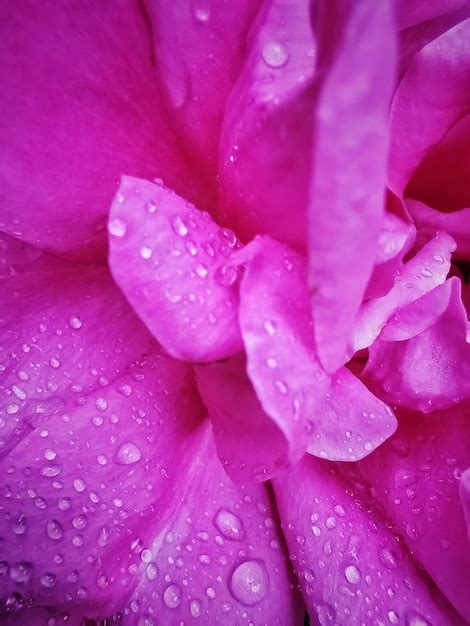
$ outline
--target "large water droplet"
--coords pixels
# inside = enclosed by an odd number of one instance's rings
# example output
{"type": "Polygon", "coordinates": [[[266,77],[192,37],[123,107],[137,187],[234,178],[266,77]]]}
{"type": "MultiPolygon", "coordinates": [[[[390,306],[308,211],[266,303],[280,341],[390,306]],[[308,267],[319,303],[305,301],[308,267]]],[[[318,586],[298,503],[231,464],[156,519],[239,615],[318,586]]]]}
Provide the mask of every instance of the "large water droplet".
{"type": "Polygon", "coordinates": [[[171,222],[172,228],[177,235],[181,237],[185,237],[188,233],[189,232],[188,228],[180,216],[176,216],[172,218],[171,222]]]}
{"type": "Polygon", "coordinates": [[[254,606],[260,602],[266,595],[269,589],[269,576],[265,565],[262,560],[247,560],[237,566],[231,576],[229,583],[229,588],[234,598],[242,604],[246,606],[254,606]]]}
{"type": "Polygon", "coordinates": [[[397,567],[397,562],[396,557],[394,553],[391,549],[387,548],[383,548],[379,553],[379,559],[381,563],[385,566],[390,569],[397,567]]]}
{"type": "Polygon", "coordinates": [[[221,509],[216,515],[214,519],[214,523],[216,527],[225,538],[235,541],[240,541],[244,539],[245,533],[243,522],[233,513],[225,509],[221,509]]]}
{"type": "Polygon", "coordinates": [[[123,443],[119,448],[116,453],[115,458],[116,463],[123,465],[128,465],[133,464],[137,462],[141,459],[141,451],[139,447],[134,443],[128,441],[123,443]]]}
{"type": "Polygon", "coordinates": [[[200,617],[202,609],[201,607],[201,603],[200,601],[196,599],[192,599],[189,604],[190,612],[191,616],[196,619],[200,617]]]}
{"type": "Polygon", "coordinates": [[[163,594],[163,601],[166,606],[173,609],[178,607],[180,605],[182,597],[182,591],[180,586],[175,583],[168,585],[163,594]]]}
{"type": "Polygon", "coordinates": [[[412,611],[406,614],[406,626],[432,626],[431,622],[430,622],[417,612],[412,611]]]}
{"type": "Polygon", "coordinates": [[[74,329],[77,330],[81,328],[82,326],[82,321],[76,316],[70,316],[68,320],[69,326],[74,329]]]}
{"type": "Polygon", "coordinates": [[[289,56],[286,47],[282,43],[271,41],[264,45],[262,51],[262,55],[263,59],[268,66],[274,68],[278,68],[283,66],[289,61],[289,56]]]}

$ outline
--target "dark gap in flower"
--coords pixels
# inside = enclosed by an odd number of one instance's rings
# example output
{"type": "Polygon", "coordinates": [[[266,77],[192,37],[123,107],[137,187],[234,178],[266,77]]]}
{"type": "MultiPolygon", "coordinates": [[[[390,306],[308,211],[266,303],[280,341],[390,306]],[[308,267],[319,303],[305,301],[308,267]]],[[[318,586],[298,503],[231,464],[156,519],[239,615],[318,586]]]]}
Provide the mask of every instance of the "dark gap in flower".
{"type": "Polygon", "coordinates": [[[470,282],[470,261],[456,259],[458,260],[453,260],[454,264],[457,266],[461,273],[463,281],[467,284],[469,284],[470,282]]]}
{"type": "Polygon", "coordinates": [[[306,611],[304,618],[304,626],[310,626],[310,621],[308,613],[306,611]]]}

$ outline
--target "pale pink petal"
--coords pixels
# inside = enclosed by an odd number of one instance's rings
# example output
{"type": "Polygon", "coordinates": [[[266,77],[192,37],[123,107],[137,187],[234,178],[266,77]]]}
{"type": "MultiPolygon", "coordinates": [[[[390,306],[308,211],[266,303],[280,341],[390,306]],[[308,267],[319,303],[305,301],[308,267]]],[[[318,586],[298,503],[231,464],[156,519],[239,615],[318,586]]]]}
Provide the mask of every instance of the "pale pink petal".
{"type": "Polygon", "coordinates": [[[375,513],[368,503],[361,503],[361,496],[340,479],[333,465],[307,456],[295,469],[275,479],[274,488],[282,525],[291,556],[309,613],[323,625],[348,624],[375,624],[438,625],[443,624],[463,625],[452,609],[445,605],[438,590],[429,586],[425,577],[387,526],[385,520],[375,513]]]}
{"type": "Polygon", "coordinates": [[[362,349],[371,345],[380,334],[388,321],[394,315],[399,315],[401,310],[444,282],[450,268],[450,257],[455,248],[455,241],[444,232],[438,232],[408,261],[404,264],[402,270],[395,276],[395,283],[391,290],[384,296],[367,301],[361,307],[355,321],[353,345],[355,351],[362,349]]]}
{"type": "Polygon", "coordinates": [[[193,181],[178,153],[177,143],[169,129],[169,124],[153,73],[151,35],[139,3],[119,0],[113,3],[112,9],[93,0],[76,3],[51,2],[39,3],[29,0],[20,0],[13,5],[2,3],[0,12],[1,72],[1,156],[0,183],[3,212],[0,222],[1,229],[33,244],[62,254],[84,248],[104,257],[106,216],[122,173],[151,178],[158,176],[180,191],[190,195],[193,181]]]}
{"type": "Polygon", "coordinates": [[[232,480],[254,482],[265,481],[297,461],[299,456],[293,435],[265,413],[246,373],[246,358],[241,355],[227,361],[196,367],[198,386],[213,426],[215,443],[222,465],[232,480]]]}
{"type": "Polygon", "coordinates": [[[402,195],[414,172],[430,149],[441,140],[452,127],[469,109],[470,83],[470,48],[468,44],[470,29],[470,20],[466,19],[430,42],[415,55],[395,95],[391,110],[391,149],[388,184],[397,197],[402,195]]]}
{"type": "MultiPolygon", "coordinates": [[[[372,484],[375,496],[385,509],[395,528],[405,540],[414,557],[421,563],[440,589],[461,613],[465,619],[470,620],[470,606],[468,590],[468,574],[470,566],[470,554],[463,508],[459,495],[459,475],[468,465],[468,452],[470,444],[470,431],[469,426],[470,408],[468,404],[462,404],[449,410],[424,418],[418,414],[400,414],[400,428],[395,437],[358,465],[365,479],[372,484]]],[[[436,623],[450,624],[455,622],[445,621],[436,623]]]]}
{"type": "MultiPolygon", "coordinates": [[[[447,307],[434,323],[415,336],[404,341],[383,341],[379,338],[369,349],[369,360],[364,373],[366,379],[372,386],[380,385],[380,396],[395,405],[400,405],[419,410],[426,413],[449,406],[470,397],[470,344],[467,340],[468,325],[466,312],[462,303],[460,281],[456,276],[448,280],[451,291],[449,296],[444,289],[441,296],[447,303],[447,307]]],[[[412,325],[424,323],[418,316],[411,320],[412,333],[416,330],[412,325]]],[[[433,313],[426,313],[425,321],[432,321],[433,313]]],[[[400,332],[401,326],[399,319],[395,327],[400,332]]]]}
{"type": "Polygon", "coordinates": [[[124,177],[112,206],[108,226],[110,237],[110,265],[114,278],[144,323],[169,353],[176,357],[199,362],[215,360],[233,355],[242,348],[238,320],[238,299],[237,268],[230,265],[230,256],[239,243],[232,231],[219,228],[209,217],[167,188],[142,180],[124,177]]]}
{"type": "Polygon", "coordinates": [[[284,246],[267,237],[258,237],[237,255],[239,261],[247,261],[247,266],[240,286],[240,326],[247,357],[247,371],[263,407],[282,431],[290,444],[290,461],[297,462],[305,451],[315,429],[329,384],[329,378],[324,372],[316,356],[310,314],[306,269],[303,259],[284,246]]]}
{"type": "Polygon", "coordinates": [[[418,23],[432,19],[454,11],[462,7],[467,4],[466,0],[440,0],[432,2],[428,0],[398,0],[397,5],[398,21],[398,25],[400,29],[408,28],[418,23]]]}
{"type": "Polygon", "coordinates": [[[315,46],[309,18],[310,4],[308,0],[275,0],[264,2],[252,28],[248,42],[249,50],[243,70],[228,100],[223,127],[220,169],[222,193],[222,219],[235,228],[242,238],[247,239],[264,232],[301,249],[306,248],[306,235],[305,231],[309,166],[311,156],[314,91],[312,80],[315,64],[315,46]]]}
{"type": "Polygon", "coordinates": [[[467,535],[470,542],[470,468],[468,468],[461,474],[460,485],[460,495],[462,502],[466,521],[467,527],[467,535]]]}
{"type": "Polygon", "coordinates": [[[409,199],[405,202],[415,222],[418,227],[428,227],[437,230],[445,230],[452,236],[456,243],[455,257],[470,258],[470,208],[464,208],[460,210],[448,213],[439,211],[428,206],[416,200],[409,199]]]}
{"type": "Polygon", "coordinates": [[[155,508],[142,523],[140,542],[134,549],[140,560],[137,575],[140,581],[129,598],[125,612],[127,626],[200,623],[209,626],[220,624],[267,624],[274,626],[297,626],[303,618],[303,605],[290,574],[290,567],[270,492],[262,485],[235,485],[226,475],[216,455],[211,431],[204,427],[189,455],[179,457],[176,482],[167,479],[169,488],[164,502],[155,501],[155,508]]]}
{"type": "Polygon", "coordinates": [[[326,13],[327,21],[318,25],[321,54],[322,31],[325,38],[324,56],[331,65],[325,67],[326,73],[319,96],[315,121],[315,147],[313,159],[309,217],[310,261],[310,283],[312,290],[312,306],[317,349],[320,360],[328,371],[334,371],[345,362],[351,336],[352,323],[360,304],[374,265],[378,236],[383,213],[386,164],[388,149],[388,113],[395,72],[395,32],[388,2],[359,1],[351,4],[346,16],[341,14],[340,3],[331,3],[326,13]],[[334,42],[333,50],[330,36],[331,20],[335,21],[341,34],[334,42]]]}
{"type": "Polygon", "coordinates": [[[355,461],[369,454],[393,434],[397,426],[397,422],[391,409],[376,397],[346,368],[341,368],[333,377],[323,408],[316,417],[313,437],[307,451],[316,456],[334,461],[355,461]]]}
{"type": "Polygon", "coordinates": [[[182,136],[185,150],[203,160],[202,169],[212,178],[217,171],[219,134],[227,98],[239,74],[244,58],[247,33],[262,0],[238,0],[234,2],[218,2],[211,0],[144,0],[152,24],[156,65],[156,75],[163,88],[178,135],[182,136]]]}

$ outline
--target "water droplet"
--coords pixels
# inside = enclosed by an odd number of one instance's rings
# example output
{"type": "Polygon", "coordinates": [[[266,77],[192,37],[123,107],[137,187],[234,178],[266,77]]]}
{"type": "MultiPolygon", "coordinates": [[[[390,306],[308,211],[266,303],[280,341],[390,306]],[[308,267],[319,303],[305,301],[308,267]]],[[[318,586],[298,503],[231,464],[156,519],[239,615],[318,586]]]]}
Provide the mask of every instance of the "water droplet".
{"type": "Polygon", "coordinates": [[[115,218],[110,220],[108,224],[108,229],[109,233],[115,237],[121,238],[126,234],[127,228],[127,223],[123,219],[119,218],[115,218]]]}
{"type": "Polygon", "coordinates": [[[432,626],[431,622],[430,622],[418,613],[412,611],[406,614],[406,626],[432,626]]]}
{"type": "Polygon", "coordinates": [[[277,363],[276,359],[270,357],[266,359],[266,363],[267,367],[271,369],[275,369],[277,367],[277,363]]]}
{"type": "Polygon", "coordinates": [[[233,265],[222,265],[215,271],[214,276],[215,280],[220,284],[224,286],[230,286],[234,284],[237,279],[238,275],[238,267],[233,265]]]}
{"type": "Polygon", "coordinates": [[[84,481],[80,478],[77,478],[73,480],[73,486],[75,490],[79,493],[83,492],[85,490],[86,486],[84,481]]]}
{"type": "Polygon", "coordinates": [[[171,223],[172,228],[177,235],[181,237],[185,237],[188,233],[189,232],[188,228],[180,216],[176,216],[172,218],[171,223]]]}
{"type": "Polygon", "coordinates": [[[317,611],[318,620],[321,626],[332,626],[337,623],[336,620],[336,613],[331,605],[326,604],[319,607],[317,611]]]}
{"type": "Polygon", "coordinates": [[[63,534],[63,530],[62,526],[58,520],[53,519],[48,522],[46,527],[48,536],[54,540],[58,540],[62,538],[63,534]]]}
{"type": "Polygon", "coordinates": [[[147,202],[147,203],[145,207],[147,212],[150,214],[152,214],[156,212],[157,208],[156,204],[153,202],[151,201],[147,202]]]}
{"type": "Polygon", "coordinates": [[[68,318],[68,323],[70,327],[76,330],[80,329],[82,326],[82,322],[79,317],[75,316],[72,316],[68,318]]]}
{"type": "Polygon", "coordinates": [[[421,273],[422,273],[423,276],[428,277],[432,277],[433,275],[431,270],[427,268],[424,268],[421,273]]]}
{"type": "Polygon", "coordinates": [[[20,515],[20,516],[12,520],[12,528],[13,532],[17,535],[22,535],[25,533],[26,529],[26,521],[24,515],[20,515]]]}
{"type": "Polygon", "coordinates": [[[439,264],[443,264],[444,262],[444,257],[441,255],[439,254],[435,254],[433,258],[435,262],[439,264]]]}
{"type": "Polygon", "coordinates": [[[262,55],[263,59],[268,66],[274,68],[279,68],[284,66],[289,60],[289,56],[286,47],[282,43],[271,41],[264,45],[262,51],[262,55]]]}
{"type": "Polygon", "coordinates": [[[153,253],[152,249],[147,246],[142,246],[140,249],[140,256],[145,260],[147,260],[151,258],[153,253]]]}
{"type": "Polygon", "coordinates": [[[148,580],[155,580],[158,574],[158,570],[156,564],[152,562],[147,566],[146,573],[148,580]]]}
{"type": "Polygon", "coordinates": [[[182,591],[179,585],[173,583],[167,586],[163,594],[163,601],[166,606],[173,609],[178,607],[180,605],[182,597],[182,591]]]}
{"type": "Polygon", "coordinates": [[[56,575],[52,573],[47,573],[42,575],[41,574],[40,580],[41,584],[45,587],[47,588],[51,588],[55,586],[56,584],[56,575]]]}
{"type": "Polygon", "coordinates": [[[202,278],[203,278],[208,275],[208,270],[206,266],[204,264],[200,264],[200,265],[196,267],[196,274],[202,278]]]}
{"type": "Polygon", "coordinates": [[[142,454],[140,449],[135,443],[127,441],[123,443],[119,448],[116,453],[115,458],[116,463],[123,465],[128,465],[133,464],[137,462],[141,459],[142,454]]]}
{"type": "Polygon", "coordinates": [[[232,573],[229,583],[229,588],[234,598],[242,604],[246,606],[254,606],[260,602],[267,594],[269,587],[269,576],[265,565],[262,560],[248,560],[238,565],[232,573]]]}
{"type": "Polygon", "coordinates": [[[21,583],[27,583],[30,579],[32,575],[33,571],[33,567],[31,563],[26,561],[22,561],[14,564],[11,568],[10,573],[10,577],[13,581],[21,583]]]}
{"type": "Polygon", "coordinates": [[[361,578],[361,574],[358,568],[354,565],[351,565],[345,568],[345,576],[349,583],[353,584],[357,584],[360,582],[361,578]]]}
{"type": "Polygon", "coordinates": [[[273,336],[276,332],[276,326],[273,321],[269,320],[266,320],[264,324],[264,328],[268,335],[273,336]]]}
{"type": "Polygon", "coordinates": [[[214,519],[214,524],[223,536],[227,539],[235,541],[240,541],[244,539],[245,535],[245,530],[242,521],[233,513],[225,509],[221,509],[216,515],[214,519]]]}
{"type": "Polygon", "coordinates": [[[199,600],[195,599],[192,599],[189,604],[190,612],[191,616],[196,619],[200,617],[202,610],[201,604],[199,600]]]}
{"type": "Polygon", "coordinates": [[[282,395],[286,395],[288,392],[288,387],[286,383],[284,381],[280,380],[276,380],[275,383],[275,385],[277,389],[282,395]]]}

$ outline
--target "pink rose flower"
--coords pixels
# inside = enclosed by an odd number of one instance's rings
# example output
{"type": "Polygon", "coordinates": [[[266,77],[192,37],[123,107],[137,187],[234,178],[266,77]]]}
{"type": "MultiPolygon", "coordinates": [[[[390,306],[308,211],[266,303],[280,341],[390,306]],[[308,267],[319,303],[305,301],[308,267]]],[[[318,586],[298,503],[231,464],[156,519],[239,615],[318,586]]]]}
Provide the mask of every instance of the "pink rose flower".
{"type": "Polygon", "coordinates": [[[2,75],[1,254],[0,575],[0,622],[6,625],[288,625],[443,626],[469,623],[470,427],[469,261],[470,11],[467,1],[275,0],[144,0],[38,2],[21,0],[0,7],[2,75]]]}

